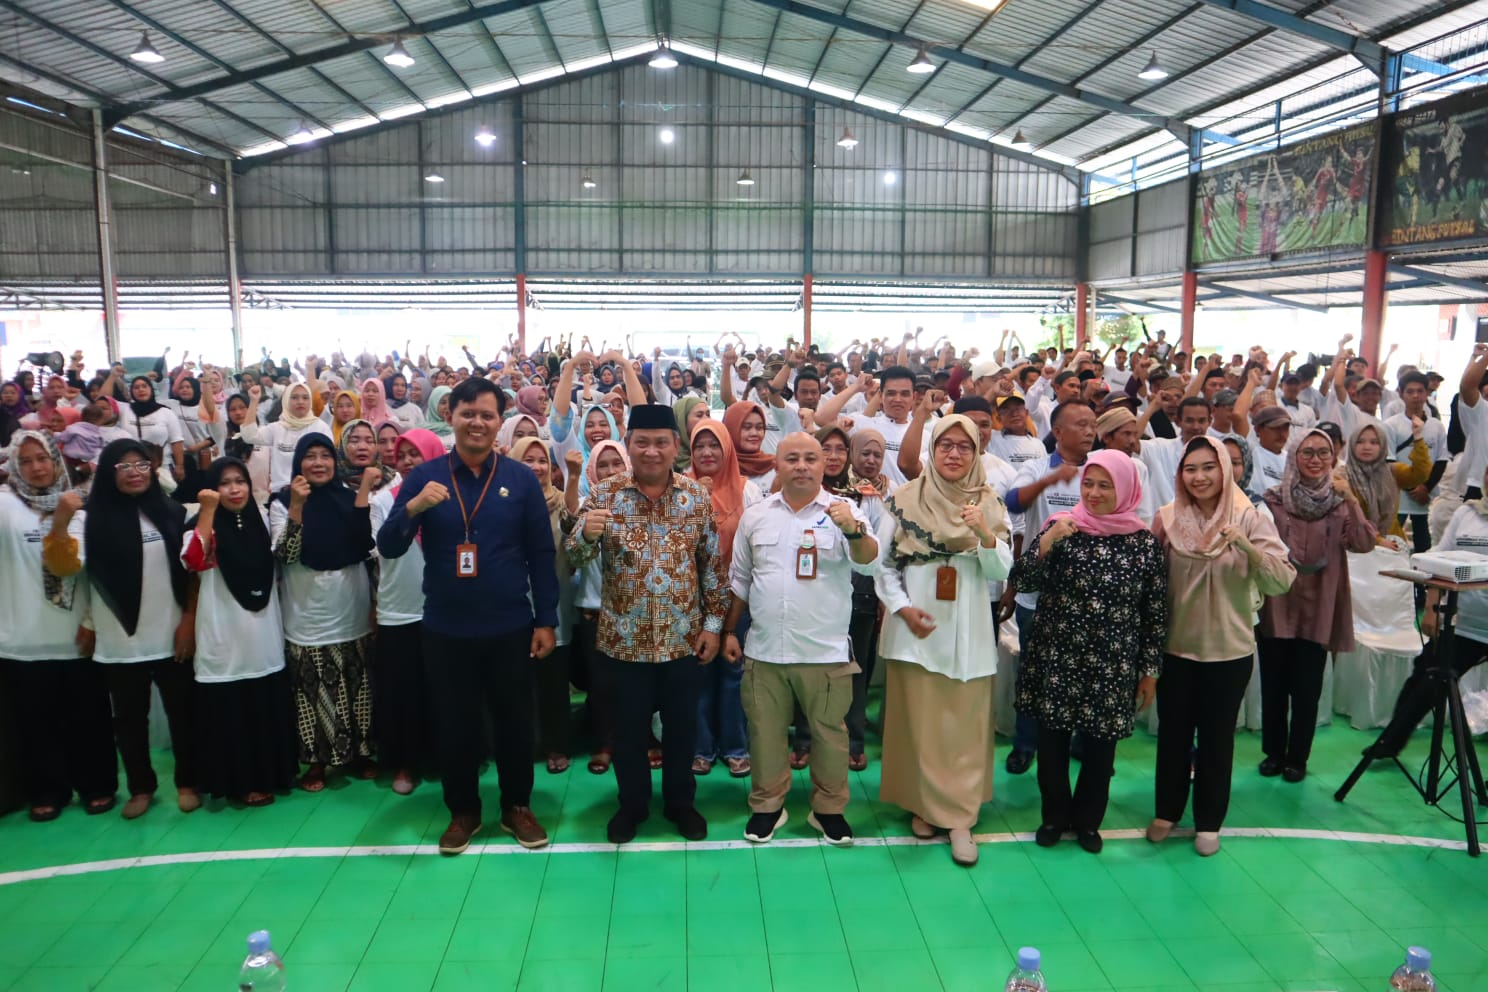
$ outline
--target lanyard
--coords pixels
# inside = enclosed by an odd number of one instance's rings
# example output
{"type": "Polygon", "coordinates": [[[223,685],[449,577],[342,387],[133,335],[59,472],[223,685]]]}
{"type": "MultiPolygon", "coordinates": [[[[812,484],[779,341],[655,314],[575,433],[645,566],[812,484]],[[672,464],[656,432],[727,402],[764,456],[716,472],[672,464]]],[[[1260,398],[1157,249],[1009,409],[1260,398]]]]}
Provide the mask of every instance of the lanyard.
{"type": "Polygon", "coordinates": [[[496,470],[496,465],[492,465],[486,481],[479,497],[471,511],[467,513],[455,474],[455,457],[453,452],[449,454],[451,474],[451,487],[454,491],[462,517],[465,535],[465,543],[470,543],[470,533],[471,520],[478,512],[485,498],[496,470]]]}

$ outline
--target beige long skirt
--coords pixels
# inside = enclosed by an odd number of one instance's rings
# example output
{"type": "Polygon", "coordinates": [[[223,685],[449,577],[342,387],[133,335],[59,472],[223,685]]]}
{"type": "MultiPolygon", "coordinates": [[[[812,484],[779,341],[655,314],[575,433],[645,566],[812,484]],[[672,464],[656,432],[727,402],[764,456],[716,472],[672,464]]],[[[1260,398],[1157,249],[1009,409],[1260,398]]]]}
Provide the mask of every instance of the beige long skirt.
{"type": "Polygon", "coordinates": [[[994,742],[993,675],[963,683],[907,662],[887,660],[880,801],[892,803],[943,829],[974,828],[982,805],[993,798],[994,742]]]}

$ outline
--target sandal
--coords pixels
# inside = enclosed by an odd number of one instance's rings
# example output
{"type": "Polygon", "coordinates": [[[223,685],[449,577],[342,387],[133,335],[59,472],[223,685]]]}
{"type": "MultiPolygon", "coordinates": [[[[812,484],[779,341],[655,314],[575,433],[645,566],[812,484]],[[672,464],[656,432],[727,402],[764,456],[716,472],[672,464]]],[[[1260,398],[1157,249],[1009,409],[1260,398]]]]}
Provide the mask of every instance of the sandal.
{"type": "Polygon", "coordinates": [[[300,786],[305,792],[317,793],[324,790],[326,784],[325,775],[325,766],[321,764],[311,764],[300,780],[300,786]]]}
{"type": "Polygon", "coordinates": [[[751,773],[752,766],[749,756],[737,758],[725,758],[731,777],[736,778],[741,778],[748,777],[751,773]]]}
{"type": "Polygon", "coordinates": [[[275,803],[275,797],[273,793],[269,792],[249,792],[243,799],[244,806],[253,807],[262,807],[275,803]]]}
{"type": "Polygon", "coordinates": [[[663,768],[663,753],[660,747],[648,750],[647,755],[650,768],[654,770],[663,768]]]}
{"type": "Polygon", "coordinates": [[[850,755],[849,764],[850,771],[857,772],[861,772],[866,770],[868,766],[868,760],[866,754],[861,753],[850,755]]]}
{"type": "Polygon", "coordinates": [[[413,772],[407,769],[400,769],[395,773],[392,785],[392,791],[399,795],[409,795],[415,790],[416,782],[413,772]]]}
{"type": "Polygon", "coordinates": [[[37,823],[55,821],[61,814],[61,810],[60,806],[44,805],[31,807],[29,815],[30,820],[37,823]]]}
{"type": "Polygon", "coordinates": [[[789,764],[792,769],[797,770],[801,770],[807,768],[809,763],[810,751],[793,750],[790,756],[789,764]]]}
{"type": "Polygon", "coordinates": [[[710,773],[714,764],[712,760],[701,756],[697,756],[693,759],[691,770],[694,775],[701,776],[706,775],[710,773]]]}
{"type": "Polygon", "coordinates": [[[99,797],[89,800],[85,804],[85,812],[89,815],[98,815],[112,810],[116,804],[116,796],[110,794],[109,796],[99,797]]]}
{"type": "Polygon", "coordinates": [[[599,776],[608,772],[612,762],[612,752],[608,749],[601,749],[592,755],[587,765],[588,771],[599,776]]]}
{"type": "Polygon", "coordinates": [[[560,774],[566,772],[570,766],[570,760],[567,755],[559,753],[548,754],[546,763],[547,771],[551,774],[560,774]]]}
{"type": "Polygon", "coordinates": [[[376,761],[370,758],[363,757],[356,760],[353,766],[354,774],[361,780],[375,780],[380,773],[380,769],[376,761]]]}

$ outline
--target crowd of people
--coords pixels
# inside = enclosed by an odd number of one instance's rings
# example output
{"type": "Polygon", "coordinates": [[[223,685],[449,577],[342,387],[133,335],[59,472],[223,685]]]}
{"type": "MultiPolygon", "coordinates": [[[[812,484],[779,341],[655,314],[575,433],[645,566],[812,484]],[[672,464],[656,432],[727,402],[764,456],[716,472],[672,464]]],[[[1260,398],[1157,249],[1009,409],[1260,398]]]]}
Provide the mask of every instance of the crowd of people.
{"type": "MultiPolygon", "coordinates": [[[[1259,658],[1265,776],[1305,780],[1328,655],[1354,647],[1349,559],[1377,548],[1488,550],[1488,345],[1478,345],[1454,396],[1438,396],[1441,376],[1405,366],[1391,383],[1348,350],[1292,368],[1295,353],[1188,356],[1159,335],[1134,348],[1024,350],[1005,337],[990,356],[910,335],[841,349],[720,342],[675,357],[560,342],[460,364],[402,353],[217,364],[130,360],[85,379],[80,352],[68,367],[27,367],[0,387],[0,561],[0,662],[15,777],[32,821],[56,820],[75,797],[88,815],[114,809],[123,762],[126,819],[146,814],[159,788],[149,749],[152,685],[168,722],[178,809],[191,813],[209,796],[258,807],[293,788],[319,792],[333,773],[383,781],[403,796],[436,777],[452,819],[438,846],[455,855],[483,828],[480,765],[491,758],[499,775],[499,826],[527,848],[549,842],[530,806],[537,764],[563,775],[577,752],[618,787],[608,840],[626,844],[652,810],[653,770],[660,769],[661,813],[689,841],[707,837],[695,780],[719,767],[749,783],[746,839],[765,844],[785,822],[793,770],[810,768],[809,824],[831,845],[851,844],[849,773],[867,768],[869,683],[883,666],[881,799],[903,808],[917,837],[947,833],[957,863],[975,864],[974,826],[993,792],[995,730],[1012,737],[1003,772],[1019,776],[1037,764],[1044,847],[1067,836],[1098,853],[1117,745],[1154,704],[1158,735],[1150,841],[1163,842],[1190,805],[1198,854],[1216,852],[1230,797],[1236,718],[1259,658]],[[1016,623],[1016,726],[993,726],[1000,628],[1016,623]]],[[[1463,669],[1488,652],[1488,597],[1462,597],[1463,669]]],[[[1395,753],[1431,703],[1407,684],[1397,733],[1370,748],[1376,758],[1395,753]]],[[[1420,629],[1436,635],[1430,601],[1420,629]]]]}

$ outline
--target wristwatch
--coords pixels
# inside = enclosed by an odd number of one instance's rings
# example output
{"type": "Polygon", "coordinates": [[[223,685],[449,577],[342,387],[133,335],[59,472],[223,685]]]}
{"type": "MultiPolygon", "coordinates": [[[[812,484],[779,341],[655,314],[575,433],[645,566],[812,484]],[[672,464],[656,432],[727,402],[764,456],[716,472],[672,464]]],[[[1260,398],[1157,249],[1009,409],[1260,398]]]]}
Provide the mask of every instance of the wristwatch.
{"type": "Polygon", "coordinates": [[[844,533],[845,538],[850,541],[856,541],[860,540],[866,535],[861,531],[853,533],[844,533]]]}

